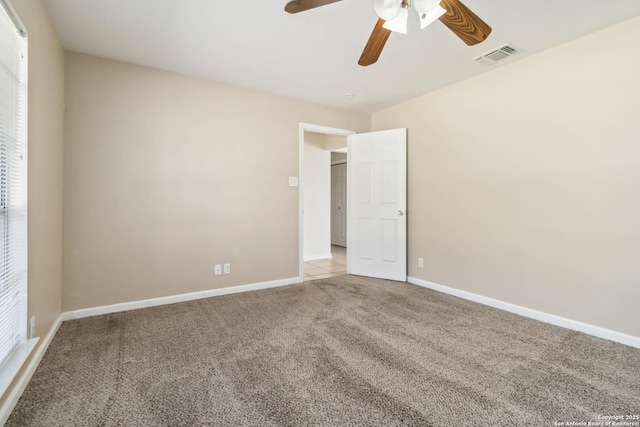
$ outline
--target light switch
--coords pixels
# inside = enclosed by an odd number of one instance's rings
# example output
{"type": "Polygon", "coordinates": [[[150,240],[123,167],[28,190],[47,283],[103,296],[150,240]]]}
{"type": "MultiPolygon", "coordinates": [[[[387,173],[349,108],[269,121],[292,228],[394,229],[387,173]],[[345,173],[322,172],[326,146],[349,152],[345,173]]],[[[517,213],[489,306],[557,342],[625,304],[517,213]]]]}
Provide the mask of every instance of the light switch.
{"type": "Polygon", "coordinates": [[[292,178],[290,175],[289,180],[289,186],[292,187],[297,187],[298,185],[298,177],[293,176],[292,178]]]}

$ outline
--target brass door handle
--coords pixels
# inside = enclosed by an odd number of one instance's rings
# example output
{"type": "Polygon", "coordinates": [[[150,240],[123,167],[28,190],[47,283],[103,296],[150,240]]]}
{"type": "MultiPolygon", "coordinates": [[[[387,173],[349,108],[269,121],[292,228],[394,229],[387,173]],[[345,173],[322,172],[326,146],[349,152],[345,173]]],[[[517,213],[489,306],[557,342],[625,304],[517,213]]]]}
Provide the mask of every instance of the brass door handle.
{"type": "Polygon", "coordinates": [[[403,215],[405,214],[405,211],[401,210],[400,211],[399,209],[398,214],[402,216],[403,215]]]}

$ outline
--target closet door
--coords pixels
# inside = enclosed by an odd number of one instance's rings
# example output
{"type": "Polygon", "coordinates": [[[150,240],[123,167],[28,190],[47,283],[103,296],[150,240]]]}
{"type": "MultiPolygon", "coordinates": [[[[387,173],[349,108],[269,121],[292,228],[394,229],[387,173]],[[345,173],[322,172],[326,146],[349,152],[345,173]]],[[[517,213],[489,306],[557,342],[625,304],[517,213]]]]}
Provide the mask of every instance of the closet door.
{"type": "Polygon", "coordinates": [[[346,247],[347,241],[347,198],[346,194],[347,188],[347,163],[331,165],[331,244],[339,246],[346,247]]]}

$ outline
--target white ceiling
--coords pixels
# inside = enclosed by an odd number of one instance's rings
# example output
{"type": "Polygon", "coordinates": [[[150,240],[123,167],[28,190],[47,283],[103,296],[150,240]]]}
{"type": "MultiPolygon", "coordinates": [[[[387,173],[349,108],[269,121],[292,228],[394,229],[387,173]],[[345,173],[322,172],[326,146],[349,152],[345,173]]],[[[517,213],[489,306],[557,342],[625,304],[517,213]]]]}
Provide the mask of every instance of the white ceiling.
{"type": "Polygon", "coordinates": [[[368,112],[372,112],[504,65],[578,37],[640,15],[640,0],[462,0],[465,4],[493,28],[493,32],[485,42],[469,48],[439,21],[420,31],[417,14],[412,12],[408,35],[392,33],[378,62],[368,67],[360,67],[357,62],[377,19],[373,7],[373,0],[347,0],[293,15],[283,11],[287,0],[257,0],[246,2],[214,0],[44,0],[65,49],[167,70],[183,74],[280,94],[323,104],[368,112]],[[471,59],[507,42],[525,51],[491,66],[474,63],[471,59]],[[345,97],[346,92],[355,94],[353,98],[345,97]]]}

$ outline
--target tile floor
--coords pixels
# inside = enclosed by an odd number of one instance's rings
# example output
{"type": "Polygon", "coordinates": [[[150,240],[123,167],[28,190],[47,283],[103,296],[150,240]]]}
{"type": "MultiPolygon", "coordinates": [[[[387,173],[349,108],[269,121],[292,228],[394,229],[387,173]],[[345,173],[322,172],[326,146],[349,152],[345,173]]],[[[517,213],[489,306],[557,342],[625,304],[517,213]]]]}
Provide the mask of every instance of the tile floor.
{"type": "Polygon", "coordinates": [[[338,276],[346,274],[346,248],[332,245],[331,247],[332,257],[331,259],[323,259],[304,262],[304,281],[307,281],[338,276]]]}

